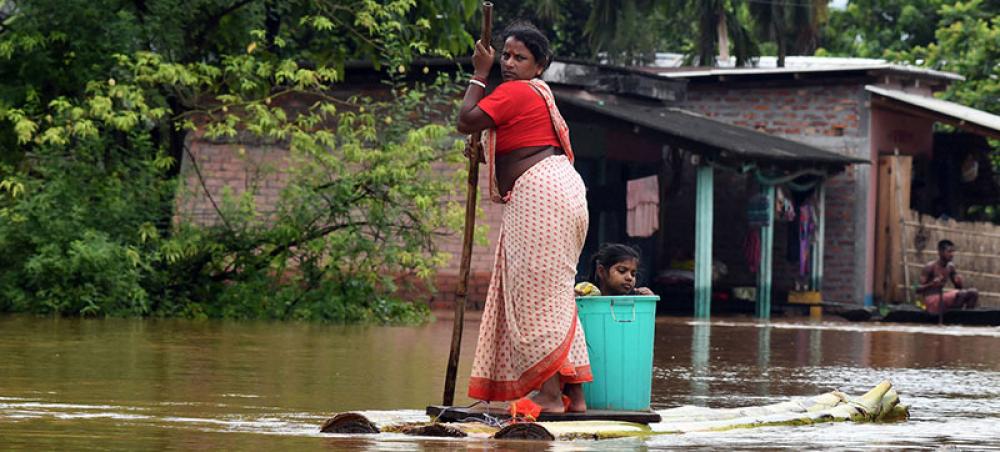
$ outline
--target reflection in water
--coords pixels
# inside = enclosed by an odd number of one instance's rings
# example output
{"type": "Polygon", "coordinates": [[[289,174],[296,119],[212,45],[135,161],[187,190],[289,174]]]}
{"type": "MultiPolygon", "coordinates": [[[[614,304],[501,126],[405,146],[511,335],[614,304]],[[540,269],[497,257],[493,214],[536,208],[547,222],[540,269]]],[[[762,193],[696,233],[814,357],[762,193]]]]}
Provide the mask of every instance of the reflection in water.
{"type": "Polygon", "coordinates": [[[822,340],[823,330],[810,330],[809,365],[812,367],[818,367],[822,361],[822,340]]]}
{"type": "MultiPolygon", "coordinates": [[[[335,412],[350,410],[393,410],[391,415],[423,419],[423,406],[439,402],[450,342],[451,320],[413,327],[352,327],[289,323],[103,319],[93,320],[0,316],[0,444],[5,448],[76,450],[196,449],[255,449],[504,450],[509,447],[477,441],[444,441],[386,436],[363,438],[333,437],[317,433],[320,423],[335,412]]],[[[676,318],[658,318],[654,352],[653,408],[662,409],[688,404],[715,407],[762,405],[839,389],[856,396],[888,377],[913,410],[912,421],[896,424],[834,424],[590,443],[582,441],[547,445],[549,450],[588,450],[698,447],[703,448],[890,449],[950,446],[978,449],[995,448],[1000,412],[1000,329],[984,328],[832,323],[759,322],[724,319],[708,323],[676,318]]],[[[471,317],[463,340],[457,394],[464,397],[478,325],[471,317]]]]}
{"type": "Polygon", "coordinates": [[[691,343],[691,356],[690,403],[694,405],[702,405],[708,397],[709,393],[711,346],[711,324],[707,322],[699,322],[693,325],[691,343]]]}
{"type": "Polygon", "coordinates": [[[770,396],[770,385],[769,370],[771,358],[771,328],[769,324],[765,324],[757,330],[757,368],[760,373],[760,378],[757,379],[757,395],[770,396]]]}

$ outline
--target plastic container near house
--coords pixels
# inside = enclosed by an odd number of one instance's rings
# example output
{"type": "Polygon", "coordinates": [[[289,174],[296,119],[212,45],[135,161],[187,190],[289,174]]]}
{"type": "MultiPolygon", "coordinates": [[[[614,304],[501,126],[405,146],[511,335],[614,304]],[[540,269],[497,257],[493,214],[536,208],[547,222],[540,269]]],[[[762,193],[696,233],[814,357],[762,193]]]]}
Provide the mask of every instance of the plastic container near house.
{"type": "Polygon", "coordinates": [[[660,297],[653,296],[593,296],[576,298],[578,313],[585,334],[594,381],[583,385],[588,409],[596,409],[626,411],[642,411],[650,409],[656,303],[660,297]]]}

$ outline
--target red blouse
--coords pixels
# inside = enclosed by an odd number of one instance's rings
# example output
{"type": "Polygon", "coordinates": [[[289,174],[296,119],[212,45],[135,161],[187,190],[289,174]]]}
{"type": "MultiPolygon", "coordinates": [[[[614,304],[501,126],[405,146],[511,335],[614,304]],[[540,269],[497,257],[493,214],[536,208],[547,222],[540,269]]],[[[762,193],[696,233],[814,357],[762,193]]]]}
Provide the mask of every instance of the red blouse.
{"type": "Polygon", "coordinates": [[[509,81],[501,84],[490,94],[479,101],[478,107],[491,118],[496,126],[496,154],[501,155],[517,149],[534,146],[547,146],[562,147],[552,124],[549,112],[542,97],[528,83],[509,81]]]}

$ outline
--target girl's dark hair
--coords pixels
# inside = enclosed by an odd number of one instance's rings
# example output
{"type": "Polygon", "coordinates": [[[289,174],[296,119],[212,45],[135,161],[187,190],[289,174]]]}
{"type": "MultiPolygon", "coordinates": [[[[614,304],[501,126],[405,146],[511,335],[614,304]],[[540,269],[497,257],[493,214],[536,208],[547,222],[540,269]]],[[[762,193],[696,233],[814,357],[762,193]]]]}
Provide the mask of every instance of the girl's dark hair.
{"type": "Polygon", "coordinates": [[[605,243],[600,248],[592,257],[591,262],[591,274],[589,280],[595,284],[599,284],[597,272],[597,266],[599,265],[607,269],[620,262],[632,259],[640,261],[640,252],[631,246],[617,243],[605,243]]]}
{"type": "Polygon", "coordinates": [[[543,69],[547,69],[552,60],[553,55],[549,41],[545,35],[536,27],[530,23],[525,21],[518,21],[507,26],[502,35],[503,43],[509,38],[513,37],[524,44],[532,54],[536,61],[542,64],[543,69]]]}

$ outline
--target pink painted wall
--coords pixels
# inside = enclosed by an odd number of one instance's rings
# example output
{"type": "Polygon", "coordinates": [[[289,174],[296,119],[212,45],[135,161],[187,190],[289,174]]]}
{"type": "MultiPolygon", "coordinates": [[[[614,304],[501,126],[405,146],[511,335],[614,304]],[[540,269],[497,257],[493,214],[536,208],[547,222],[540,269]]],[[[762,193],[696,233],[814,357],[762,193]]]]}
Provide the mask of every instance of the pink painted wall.
{"type": "MultiPolygon", "coordinates": [[[[918,117],[876,107],[871,110],[870,144],[870,160],[872,168],[867,201],[867,208],[870,213],[866,226],[866,240],[868,252],[866,256],[867,269],[874,268],[875,252],[875,236],[876,228],[875,221],[877,209],[877,195],[879,182],[878,155],[893,154],[896,149],[901,155],[922,156],[930,156],[933,149],[933,120],[918,117]]],[[[874,290],[874,271],[866,272],[865,285],[866,291],[871,294],[874,290]]]]}
{"type": "MultiPolygon", "coordinates": [[[[871,137],[873,157],[876,153],[891,154],[896,147],[902,155],[929,156],[933,148],[933,120],[908,115],[876,107],[872,109],[871,122],[872,120],[871,137]]],[[[873,160],[874,165],[878,160],[873,160]]]]}

